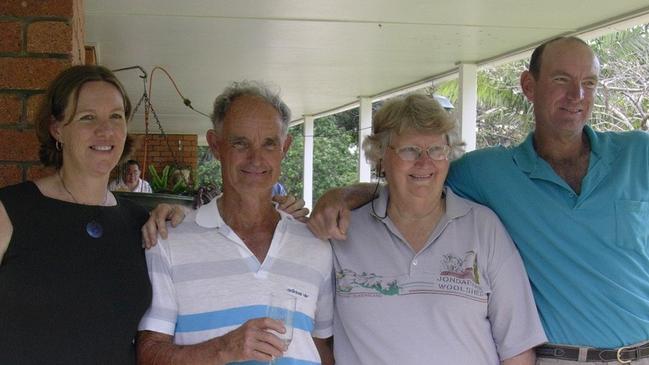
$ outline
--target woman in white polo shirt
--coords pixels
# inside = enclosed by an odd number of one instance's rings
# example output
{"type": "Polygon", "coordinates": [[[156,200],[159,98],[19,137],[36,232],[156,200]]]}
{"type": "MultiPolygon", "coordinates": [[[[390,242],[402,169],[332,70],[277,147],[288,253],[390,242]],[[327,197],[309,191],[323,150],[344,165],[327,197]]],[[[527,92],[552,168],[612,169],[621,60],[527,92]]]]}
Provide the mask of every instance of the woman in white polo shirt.
{"type": "Polygon", "coordinates": [[[335,362],[342,365],[371,364],[409,365],[432,364],[510,365],[534,363],[533,347],[546,341],[537,313],[527,277],[520,256],[497,216],[489,209],[461,198],[444,186],[450,159],[457,157],[462,151],[454,123],[448,113],[432,98],[422,95],[412,95],[387,102],[373,117],[373,132],[362,145],[378,176],[386,178],[384,187],[377,184],[377,198],[352,212],[346,241],[332,241],[336,274],[336,291],[334,333],[335,362]]]}

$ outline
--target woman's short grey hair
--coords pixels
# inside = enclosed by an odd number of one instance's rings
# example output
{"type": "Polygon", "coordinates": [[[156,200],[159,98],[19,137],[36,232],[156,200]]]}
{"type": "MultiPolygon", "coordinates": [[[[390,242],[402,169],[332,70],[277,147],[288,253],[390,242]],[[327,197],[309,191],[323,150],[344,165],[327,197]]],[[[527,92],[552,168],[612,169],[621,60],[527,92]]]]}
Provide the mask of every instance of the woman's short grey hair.
{"type": "Polygon", "coordinates": [[[286,136],[288,132],[288,128],[291,118],[291,112],[287,105],[280,98],[279,93],[271,90],[268,86],[261,82],[257,81],[246,81],[234,82],[227,87],[215,100],[211,119],[214,128],[217,132],[221,132],[225,116],[233,101],[237,98],[244,95],[260,97],[271,105],[276,109],[280,116],[282,124],[282,136],[286,136]]]}
{"type": "Polygon", "coordinates": [[[386,148],[389,144],[392,133],[401,134],[409,130],[414,130],[429,133],[445,135],[451,150],[448,160],[453,160],[459,157],[464,151],[464,143],[460,140],[457,126],[452,117],[434,98],[420,94],[412,94],[395,98],[388,101],[374,114],[372,124],[372,134],[365,138],[363,145],[367,161],[375,168],[384,155],[386,148]]]}

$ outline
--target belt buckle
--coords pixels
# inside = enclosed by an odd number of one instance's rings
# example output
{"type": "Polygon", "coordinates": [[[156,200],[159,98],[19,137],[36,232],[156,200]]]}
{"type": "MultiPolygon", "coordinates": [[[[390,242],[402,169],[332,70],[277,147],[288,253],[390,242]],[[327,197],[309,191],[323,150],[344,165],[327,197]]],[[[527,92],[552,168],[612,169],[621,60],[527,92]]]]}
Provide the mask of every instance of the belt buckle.
{"type": "Polygon", "coordinates": [[[626,360],[626,361],[621,358],[622,352],[623,351],[629,349],[629,347],[621,347],[617,350],[616,355],[616,357],[617,361],[621,364],[628,364],[632,362],[632,360],[626,360]]]}

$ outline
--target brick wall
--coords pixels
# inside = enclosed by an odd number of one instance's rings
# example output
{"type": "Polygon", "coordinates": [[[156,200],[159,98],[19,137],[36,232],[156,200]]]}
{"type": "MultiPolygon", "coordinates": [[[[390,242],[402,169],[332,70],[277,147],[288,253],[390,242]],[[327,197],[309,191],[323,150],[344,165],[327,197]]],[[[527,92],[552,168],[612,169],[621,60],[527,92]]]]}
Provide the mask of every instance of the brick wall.
{"type": "Polygon", "coordinates": [[[59,72],[73,64],[80,64],[84,63],[83,40],[83,17],[82,0],[0,0],[0,187],[26,180],[32,180],[51,173],[38,162],[38,144],[34,130],[34,120],[39,104],[48,85],[59,72]]]}
{"type": "Polygon", "coordinates": [[[146,172],[142,174],[148,175],[148,166],[153,164],[159,172],[165,165],[174,165],[174,156],[177,163],[185,167],[189,167],[192,171],[196,169],[198,156],[197,145],[197,135],[191,135],[168,134],[166,139],[161,134],[149,134],[147,142],[147,158],[146,165],[144,165],[144,134],[131,134],[136,140],[136,148],[131,158],[138,161],[146,172]]]}

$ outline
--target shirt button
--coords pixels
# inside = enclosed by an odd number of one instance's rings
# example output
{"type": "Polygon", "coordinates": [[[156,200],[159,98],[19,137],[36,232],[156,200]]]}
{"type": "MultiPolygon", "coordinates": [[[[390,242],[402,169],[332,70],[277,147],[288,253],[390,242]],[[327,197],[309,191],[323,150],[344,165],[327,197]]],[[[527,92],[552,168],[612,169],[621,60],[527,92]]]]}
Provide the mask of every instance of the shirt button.
{"type": "Polygon", "coordinates": [[[412,263],[415,267],[416,266],[418,262],[416,261],[418,260],[413,260],[412,263]]]}

